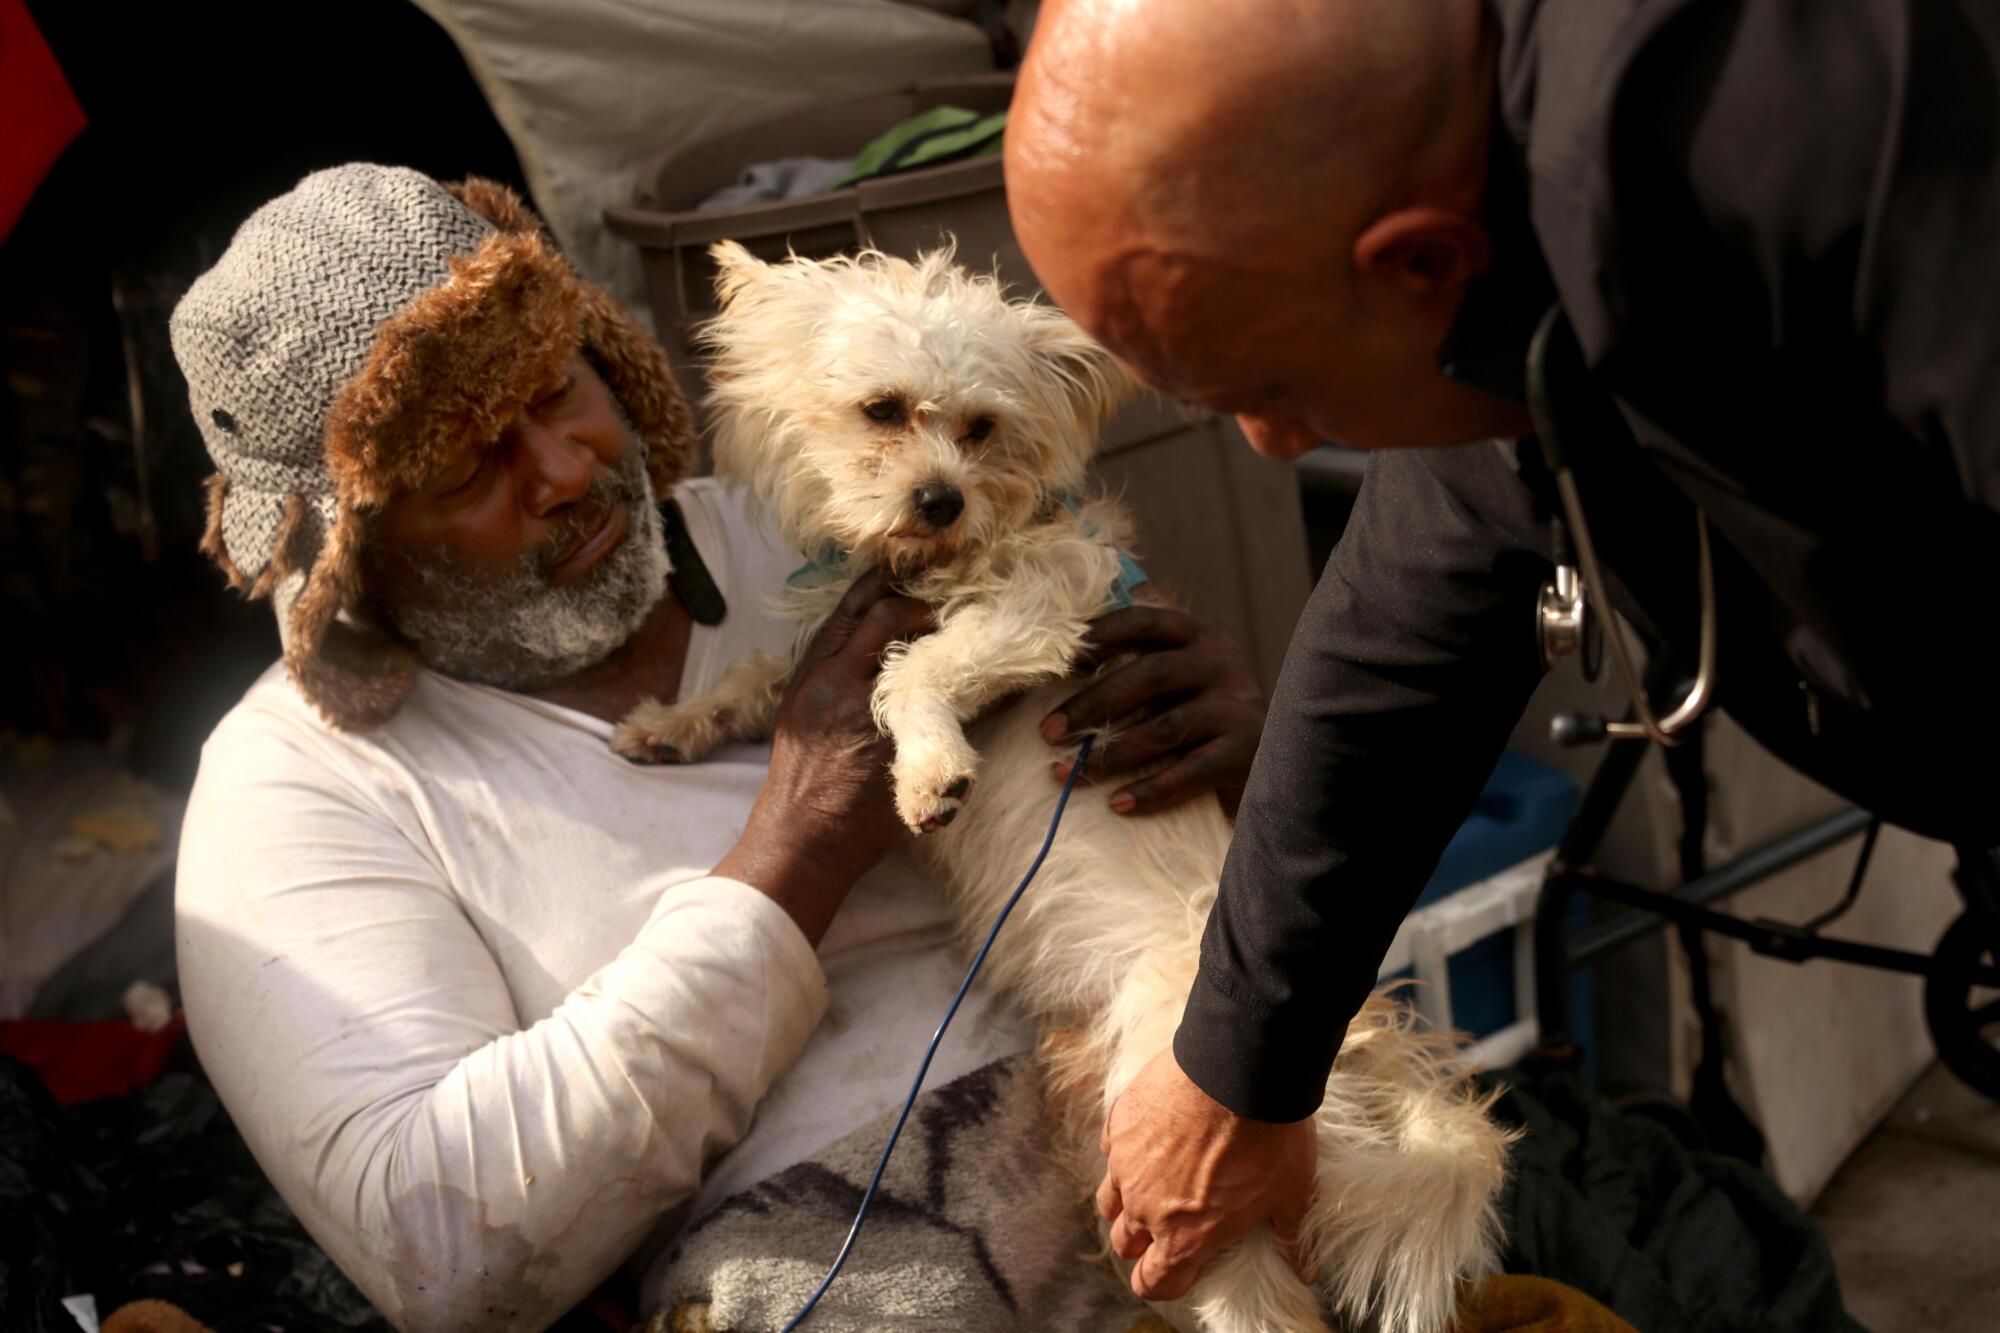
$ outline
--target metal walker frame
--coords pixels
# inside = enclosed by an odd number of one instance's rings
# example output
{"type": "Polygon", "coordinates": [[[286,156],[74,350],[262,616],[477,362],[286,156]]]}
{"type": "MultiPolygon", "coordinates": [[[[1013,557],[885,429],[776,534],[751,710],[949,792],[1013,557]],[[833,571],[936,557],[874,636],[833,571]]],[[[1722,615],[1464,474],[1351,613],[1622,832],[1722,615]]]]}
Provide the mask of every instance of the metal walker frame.
{"type": "Polygon", "coordinates": [[[1704,1063],[1719,1090],[1720,1026],[1707,993],[1706,959],[1698,937],[1708,932],[1741,941],[1758,953],[1798,965],[1821,958],[1924,977],[1926,1020],[1941,1059],[1964,1083],[2000,1101],[2000,995],[1979,996],[1979,990],[2000,991],[2000,856],[1995,849],[1959,845],[1954,881],[1966,905],[1930,955],[1822,935],[1821,931],[1851,909],[1862,889],[1882,820],[1859,808],[1845,807],[1709,870],[1702,863],[1701,849],[1707,821],[1707,790],[1698,739],[1664,753],[1683,810],[1681,884],[1667,891],[1647,888],[1601,874],[1591,865],[1649,747],[1615,743],[1596,771],[1544,877],[1534,917],[1535,994],[1540,1036],[1531,1059],[1541,1066],[1574,1067],[1579,1057],[1570,1029],[1569,982],[1571,971],[1671,923],[1679,926],[1688,949],[1705,1039],[1704,1063]],[[1732,916],[1713,905],[1857,834],[1862,840],[1847,891],[1835,905],[1802,923],[1732,916]],[[1577,894],[1599,898],[1628,908],[1573,932],[1568,916],[1577,894]]]}

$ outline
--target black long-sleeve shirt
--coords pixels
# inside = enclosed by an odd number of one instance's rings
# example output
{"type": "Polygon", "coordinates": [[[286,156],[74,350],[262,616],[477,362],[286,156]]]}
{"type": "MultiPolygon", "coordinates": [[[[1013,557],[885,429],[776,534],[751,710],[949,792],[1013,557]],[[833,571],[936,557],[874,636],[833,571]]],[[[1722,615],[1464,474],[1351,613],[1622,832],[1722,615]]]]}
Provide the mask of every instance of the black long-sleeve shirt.
{"type": "MultiPolygon", "coordinates": [[[[1498,258],[1472,288],[1440,358],[1446,373],[1518,399],[1528,335],[1552,301],[1575,326],[1605,419],[1565,447],[1621,610],[1692,660],[1696,621],[1694,511],[1707,513],[1716,541],[1720,704],[1768,749],[1851,799],[1922,833],[1985,845],[2000,842],[2000,590],[2000,8],[1981,0],[1499,0],[1499,117],[1486,217],[1498,258]]],[[[1382,453],[1372,460],[1354,516],[1300,623],[1277,689],[1174,1051],[1191,1078],[1229,1108],[1265,1120],[1295,1120],[1317,1107],[1346,1023],[1368,992],[1393,934],[1470,805],[1541,674],[1532,631],[1535,593],[1548,572],[1553,492],[1532,443],[1382,453]]]]}

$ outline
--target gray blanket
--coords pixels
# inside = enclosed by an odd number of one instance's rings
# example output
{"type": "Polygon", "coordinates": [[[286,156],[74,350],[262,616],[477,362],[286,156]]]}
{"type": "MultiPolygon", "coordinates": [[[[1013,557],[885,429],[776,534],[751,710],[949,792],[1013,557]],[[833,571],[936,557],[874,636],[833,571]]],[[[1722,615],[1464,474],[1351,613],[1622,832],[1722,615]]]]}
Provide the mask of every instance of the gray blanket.
{"type": "MultiPolygon", "coordinates": [[[[1020,1058],[995,1063],[920,1096],[859,1239],[841,1275],[803,1328],[814,1333],[856,1333],[886,1329],[989,1333],[1057,1329],[1082,1333],[1166,1333],[1167,1327],[1125,1291],[1100,1255],[1086,1191],[1048,1146],[1041,1088],[1031,1060],[1020,1058]]],[[[895,1118],[892,1114],[722,1204],[685,1234],[665,1272],[663,1306],[647,1333],[775,1333],[816,1289],[844,1238],[895,1118]]]]}

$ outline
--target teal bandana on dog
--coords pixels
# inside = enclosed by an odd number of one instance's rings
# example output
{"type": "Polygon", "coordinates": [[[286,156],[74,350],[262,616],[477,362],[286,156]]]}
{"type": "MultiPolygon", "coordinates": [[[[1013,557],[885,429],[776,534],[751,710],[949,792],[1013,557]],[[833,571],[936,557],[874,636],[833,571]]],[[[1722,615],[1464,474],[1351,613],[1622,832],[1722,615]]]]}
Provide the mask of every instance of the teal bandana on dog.
{"type": "MultiPolygon", "coordinates": [[[[796,589],[809,589],[844,580],[854,576],[848,562],[849,552],[829,543],[786,579],[786,586],[796,589]]],[[[1118,551],[1119,569],[1110,590],[1109,610],[1127,610],[1134,604],[1132,594],[1135,589],[1150,581],[1142,566],[1125,550],[1118,551]]],[[[1066,492],[1061,498],[1062,507],[1073,516],[1079,514],[1081,506],[1074,494],[1066,492]]],[[[1086,521],[1083,526],[1085,536],[1095,536],[1095,528],[1086,521]]]]}
{"type": "Polygon", "coordinates": [[[803,566],[787,577],[786,586],[794,589],[805,590],[844,580],[852,576],[848,566],[848,552],[828,542],[803,566]]]}
{"type": "MultiPolygon", "coordinates": [[[[1128,551],[1120,549],[1118,553],[1119,569],[1110,591],[1110,610],[1129,609],[1133,604],[1132,590],[1149,581],[1149,577],[1128,551]]],[[[1063,508],[1072,515],[1080,514],[1080,505],[1073,493],[1065,493],[1062,498],[1063,508]]],[[[1085,536],[1096,536],[1094,527],[1087,520],[1082,524],[1085,536]]]]}

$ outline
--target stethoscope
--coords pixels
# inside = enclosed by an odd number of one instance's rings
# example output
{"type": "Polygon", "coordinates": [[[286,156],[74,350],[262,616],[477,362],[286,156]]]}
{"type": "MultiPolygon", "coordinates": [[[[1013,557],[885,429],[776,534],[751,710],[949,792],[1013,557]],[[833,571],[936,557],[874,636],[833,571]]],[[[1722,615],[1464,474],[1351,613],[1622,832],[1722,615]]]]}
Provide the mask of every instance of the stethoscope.
{"type": "Polygon", "coordinates": [[[1553,523],[1555,575],[1541,586],[1536,615],[1539,650],[1545,668],[1553,668],[1563,657],[1578,656],[1586,680],[1595,680],[1600,672],[1606,641],[1616,670],[1631,701],[1633,721],[1612,721],[1597,715],[1575,714],[1558,717],[1551,733],[1560,744],[1582,744],[1602,740],[1648,739],[1664,746],[1678,746],[1712,702],[1715,688],[1716,605],[1709,529],[1705,513],[1696,509],[1698,544],[1699,639],[1695,679],[1681,702],[1664,716],[1656,716],[1619,626],[1603,624],[1612,606],[1575,480],[1564,458],[1556,426],[1551,387],[1551,373],[1581,378],[1585,370],[1574,332],[1558,304],[1545,315],[1531,341],[1527,361],[1528,404],[1545,460],[1555,481],[1564,516],[1553,523]]]}

